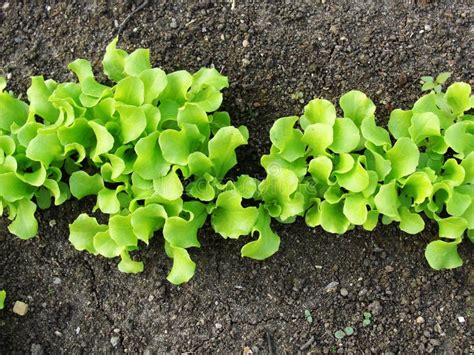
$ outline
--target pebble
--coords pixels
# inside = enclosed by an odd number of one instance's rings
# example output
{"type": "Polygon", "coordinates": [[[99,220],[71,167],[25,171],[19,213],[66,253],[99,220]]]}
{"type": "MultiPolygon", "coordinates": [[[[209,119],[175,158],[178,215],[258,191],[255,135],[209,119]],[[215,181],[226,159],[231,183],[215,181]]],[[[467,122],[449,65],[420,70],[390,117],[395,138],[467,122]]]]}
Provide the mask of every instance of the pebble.
{"type": "Polygon", "coordinates": [[[251,62],[249,59],[244,58],[243,60],[242,58],[242,64],[245,66],[249,65],[251,62]]]}
{"type": "Polygon", "coordinates": [[[44,353],[42,346],[39,344],[35,344],[34,342],[31,346],[30,351],[31,351],[31,355],[43,355],[44,353]]]}
{"type": "Polygon", "coordinates": [[[28,312],[28,304],[25,303],[20,301],[16,301],[13,308],[13,312],[18,315],[23,316],[28,312]]]}
{"type": "Polygon", "coordinates": [[[249,41],[246,39],[244,39],[242,43],[242,46],[245,48],[249,46],[249,41]]]}
{"type": "Polygon", "coordinates": [[[465,319],[463,316],[459,316],[458,319],[459,323],[463,324],[463,322],[464,324],[466,320],[465,319]]]}
{"type": "Polygon", "coordinates": [[[339,282],[335,281],[334,281],[330,283],[325,287],[326,292],[331,292],[336,290],[339,284],[339,282]]]}
{"type": "Polygon", "coordinates": [[[219,330],[223,328],[222,324],[218,323],[216,323],[215,326],[215,328],[219,330]]]}
{"type": "Polygon", "coordinates": [[[253,352],[250,347],[246,346],[247,347],[244,347],[243,351],[243,355],[248,355],[253,354],[253,352]]]}
{"type": "Polygon", "coordinates": [[[54,277],[53,280],[53,284],[57,285],[61,284],[62,280],[58,277],[54,277]]]}
{"type": "Polygon", "coordinates": [[[49,222],[49,226],[52,227],[56,226],[57,223],[55,219],[51,219],[49,222]]]}
{"type": "Polygon", "coordinates": [[[349,294],[348,293],[347,289],[343,288],[340,290],[340,294],[345,297],[349,294]]]}
{"type": "Polygon", "coordinates": [[[424,26],[424,30],[427,31],[431,31],[431,26],[427,24],[425,25],[424,26]]]}
{"type": "Polygon", "coordinates": [[[117,347],[117,346],[119,343],[120,338],[115,336],[113,337],[111,337],[110,342],[111,343],[113,347],[117,347]]]}
{"type": "Polygon", "coordinates": [[[377,315],[381,313],[382,309],[382,307],[379,301],[375,300],[377,301],[374,301],[368,305],[368,309],[370,310],[373,315],[377,315]]]}
{"type": "Polygon", "coordinates": [[[55,331],[54,333],[57,337],[61,337],[62,336],[62,332],[58,331],[55,331]]]}
{"type": "Polygon", "coordinates": [[[416,323],[419,324],[423,324],[425,321],[423,317],[422,316],[418,316],[420,317],[416,318],[416,323]]]}
{"type": "Polygon", "coordinates": [[[170,25],[170,27],[174,29],[178,27],[177,23],[175,18],[172,18],[170,25]]]}
{"type": "Polygon", "coordinates": [[[8,9],[10,5],[9,2],[5,2],[2,6],[3,11],[4,10],[8,9]]]}
{"type": "Polygon", "coordinates": [[[388,264],[385,268],[385,272],[388,273],[390,273],[394,271],[394,270],[393,266],[389,265],[388,264]]]}

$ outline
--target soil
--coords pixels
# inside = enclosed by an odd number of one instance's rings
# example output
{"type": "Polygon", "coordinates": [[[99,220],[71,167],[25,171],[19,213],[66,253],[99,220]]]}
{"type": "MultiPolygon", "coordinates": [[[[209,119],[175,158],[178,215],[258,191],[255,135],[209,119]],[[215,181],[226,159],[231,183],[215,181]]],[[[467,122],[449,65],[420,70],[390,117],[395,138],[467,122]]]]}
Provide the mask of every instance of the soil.
{"type": "MultiPolygon", "coordinates": [[[[178,288],[166,282],[165,277],[170,265],[159,236],[139,255],[145,262],[145,271],[138,275],[120,274],[115,262],[78,252],[68,243],[68,225],[81,212],[90,211],[93,201],[70,201],[62,206],[38,213],[40,236],[25,242],[8,235],[6,218],[0,219],[0,287],[8,291],[5,311],[0,312],[0,353],[83,353],[234,352],[275,353],[315,352],[413,353],[424,352],[474,353],[472,326],[473,246],[464,242],[461,249],[465,264],[461,269],[438,272],[430,269],[423,256],[425,243],[436,235],[436,227],[430,223],[422,234],[410,237],[394,226],[381,226],[371,233],[356,230],[339,237],[306,227],[301,220],[291,225],[274,225],[282,239],[281,251],[264,263],[240,258],[239,248],[245,242],[224,240],[205,227],[199,235],[204,247],[191,253],[199,268],[192,281],[178,288]],[[28,313],[22,318],[11,311],[16,299],[29,303],[28,313]],[[355,331],[353,335],[337,341],[333,333],[350,325],[355,331]],[[371,312],[371,325],[362,326],[363,312],[371,312]]],[[[316,96],[336,101],[343,92],[355,88],[365,91],[378,106],[377,119],[385,124],[391,107],[407,108],[420,95],[418,77],[452,70],[454,80],[472,81],[473,19],[472,2],[358,1],[328,1],[271,4],[237,1],[233,10],[230,3],[205,1],[193,3],[151,1],[124,25],[120,44],[127,49],[151,47],[152,61],[166,70],[193,69],[213,65],[230,77],[231,86],[225,95],[224,106],[232,115],[234,125],[247,124],[251,133],[249,146],[239,151],[240,171],[259,175],[258,157],[269,150],[268,130],[276,118],[300,113],[305,103],[292,99],[292,94],[301,92],[305,102],[316,96]]],[[[96,65],[120,24],[139,3],[128,1],[50,3],[3,1],[0,13],[0,68],[10,77],[9,88],[25,95],[30,76],[41,74],[59,80],[73,79],[65,65],[77,57],[91,59],[96,65]]]]}

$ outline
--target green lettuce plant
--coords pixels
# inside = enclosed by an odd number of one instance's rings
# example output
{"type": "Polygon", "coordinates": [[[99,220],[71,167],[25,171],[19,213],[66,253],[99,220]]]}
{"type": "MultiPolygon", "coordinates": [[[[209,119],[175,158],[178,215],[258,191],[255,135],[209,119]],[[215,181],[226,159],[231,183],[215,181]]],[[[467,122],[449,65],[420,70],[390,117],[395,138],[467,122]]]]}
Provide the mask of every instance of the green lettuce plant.
{"type": "Polygon", "coordinates": [[[260,159],[267,176],[261,181],[245,174],[230,180],[226,175],[237,163],[236,149],[247,143],[249,134],[245,126],[232,127],[229,114],[219,110],[228,80],[215,69],[203,68],[192,74],[182,70],[170,73],[151,66],[148,49],[138,49],[131,53],[117,48],[115,39],[108,46],[102,62],[103,70],[109,81],[108,85],[97,82],[91,63],[81,58],[68,65],[77,80],[61,83],[38,76],[33,78],[25,102],[6,90],[6,80],[0,78],[0,210],[6,209],[11,220],[9,231],[24,239],[37,235],[36,209],[60,204],[72,197],[79,199],[94,195],[96,202],[93,212],[102,213],[101,223],[93,216],[83,212],[70,226],[70,241],[76,249],[109,258],[121,258],[118,267],[121,272],[135,273],[143,270],[143,265],[132,253],[148,244],[153,236],[162,235],[166,254],[174,261],[167,280],[175,284],[186,282],[193,276],[196,266],[187,250],[200,246],[198,231],[208,221],[216,233],[225,238],[255,237],[242,247],[241,256],[262,260],[279,250],[280,238],[271,228],[272,222],[292,223],[300,216],[311,227],[321,226],[327,232],[341,234],[358,226],[370,231],[381,221],[385,224],[397,222],[401,230],[413,235],[424,230],[426,217],[439,223],[439,238],[428,245],[425,256],[434,269],[458,267],[463,263],[456,250],[466,234],[473,241],[474,121],[469,112],[473,106],[470,84],[454,83],[443,93],[442,86],[449,76],[446,72],[435,78],[423,77],[425,94],[408,110],[392,110],[387,130],[377,125],[375,104],[361,91],[350,91],[339,99],[340,116],[332,103],[323,99],[310,100],[301,116],[279,118],[270,130],[271,150],[260,159]]]}
{"type": "Polygon", "coordinates": [[[303,216],[310,227],[320,226],[327,232],[341,234],[358,226],[370,231],[374,229],[380,219],[385,224],[398,221],[401,230],[410,234],[420,233],[426,227],[422,214],[438,223],[440,239],[432,242],[427,246],[425,255],[430,265],[436,269],[459,267],[463,263],[457,252],[457,247],[464,237],[465,231],[472,242],[474,216],[472,174],[474,163],[474,117],[466,113],[474,106],[470,86],[465,83],[453,83],[444,93],[438,85],[417,101],[411,110],[396,109],[391,113],[388,130],[376,125],[375,104],[360,91],[351,91],[341,97],[338,103],[343,114],[340,118],[333,104],[325,99],[315,99],[308,103],[302,116],[284,117],[276,121],[270,132],[272,144],[270,154],[263,156],[261,162],[268,175],[259,185],[259,197],[270,216],[282,222],[292,222],[299,216],[303,216]]]}

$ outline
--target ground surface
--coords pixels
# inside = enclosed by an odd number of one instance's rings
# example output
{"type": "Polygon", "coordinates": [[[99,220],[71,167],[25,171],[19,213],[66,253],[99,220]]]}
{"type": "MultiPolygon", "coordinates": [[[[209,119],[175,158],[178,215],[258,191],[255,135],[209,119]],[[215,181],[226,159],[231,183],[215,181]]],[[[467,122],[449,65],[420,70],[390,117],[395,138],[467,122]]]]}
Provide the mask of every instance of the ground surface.
{"type": "MultiPolygon", "coordinates": [[[[7,309],[0,313],[0,353],[75,353],[168,351],[177,352],[241,351],[246,347],[264,353],[307,351],[322,352],[474,352],[470,328],[472,324],[473,246],[462,246],[466,266],[454,271],[434,272],[423,259],[424,244],[437,233],[431,224],[421,236],[406,236],[394,226],[379,228],[371,233],[354,231],[340,238],[305,227],[303,223],[276,227],[282,238],[281,252],[264,263],[239,258],[240,242],[224,241],[207,228],[200,233],[203,247],[192,254],[199,267],[195,279],[180,288],[169,285],[164,278],[170,265],[159,237],[141,254],[146,266],[143,274],[134,276],[118,273],[114,262],[77,252],[67,241],[68,225],[79,213],[90,209],[90,203],[71,202],[40,214],[40,237],[23,243],[6,232],[6,219],[0,220],[0,288],[8,289],[7,309]],[[15,316],[11,310],[14,300],[24,300],[31,307],[25,317],[15,316]],[[355,327],[355,334],[338,342],[332,334],[347,326],[355,327]],[[364,311],[370,311],[374,318],[370,327],[361,326],[364,311]],[[312,324],[305,317],[305,309],[312,313],[312,324]]],[[[449,70],[457,80],[472,80],[473,15],[468,2],[424,3],[377,1],[338,2],[327,0],[325,4],[289,5],[254,5],[237,0],[234,7],[204,2],[194,5],[173,4],[149,5],[131,18],[124,28],[121,45],[130,50],[140,46],[151,47],[153,62],[167,70],[194,69],[212,64],[229,76],[232,84],[226,95],[224,107],[232,113],[234,124],[247,124],[251,133],[250,145],[239,152],[242,170],[258,174],[258,157],[269,149],[268,130],[277,117],[300,113],[304,105],[290,96],[301,91],[305,100],[321,95],[334,101],[345,91],[356,87],[366,92],[378,104],[377,118],[384,123],[391,107],[407,107],[419,93],[418,77],[449,70]]],[[[30,75],[44,74],[58,80],[71,79],[65,64],[80,56],[98,62],[120,23],[137,4],[108,1],[109,5],[56,4],[49,6],[17,5],[12,1],[0,11],[0,69],[11,75],[10,88],[25,94],[30,75]]]]}

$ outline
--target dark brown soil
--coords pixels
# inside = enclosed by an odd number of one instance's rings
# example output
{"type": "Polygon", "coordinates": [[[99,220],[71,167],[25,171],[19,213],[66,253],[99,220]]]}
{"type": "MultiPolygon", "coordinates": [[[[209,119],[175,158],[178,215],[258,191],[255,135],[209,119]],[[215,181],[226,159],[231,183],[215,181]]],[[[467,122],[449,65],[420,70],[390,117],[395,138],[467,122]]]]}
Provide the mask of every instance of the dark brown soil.
{"type": "MultiPolygon", "coordinates": [[[[307,228],[303,222],[275,226],[282,238],[281,252],[263,263],[239,258],[239,249],[243,241],[225,241],[206,228],[201,232],[202,248],[191,253],[199,268],[193,281],[178,288],[164,281],[170,263],[164,254],[162,240],[158,235],[149,248],[140,252],[146,267],[141,275],[123,275],[115,268],[115,262],[77,252],[67,241],[68,225],[82,211],[89,211],[91,202],[70,202],[39,214],[40,236],[30,241],[21,241],[8,234],[6,219],[0,219],[0,287],[9,291],[5,309],[0,314],[0,353],[39,353],[170,352],[242,352],[245,347],[260,353],[305,352],[436,352],[473,353],[472,326],[473,246],[466,243],[461,250],[466,264],[458,270],[437,272],[430,269],[422,256],[425,243],[437,233],[432,224],[419,236],[409,236],[399,232],[396,226],[382,226],[371,233],[355,231],[339,237],[307,228]],[[23,318],[12,313],[15,300],[27,302],[31,308],[23,318]],[[334,338],[334,332],[351,325],[356,333],[340,341],[334,338]],[[373,315],[372,324],[364,328],[361,323],[366,310],[373,315]],[[312,324],[305,317],[306,309],[312,314],[312,324]]],[[[276,117],[300,113],[304,104],[290,97],[302,91],[305,102],[316,95],[335,100],[345,91],[355,87],[364,91],[379,105],[378,119],[385,123],[391,107],[407,107],[419,94],[418,77],[450,70],[455,80],[472,80],[473,18],[471,1],[419,3],[412,1],[366,1],[287,4],[252,4],[237,0],[233,11],[231,5],[207,1],[191,4],[152,1],[125,24],[121,45],[127,49],[151,47],[153,62],[167,70],[193,70],[213,64],[229,76],[231,83],[223,106],[232,113],[234,125],[247,124],[251,133],[250,146],[240,151],[241,170],[258,174],[258,157],[269,149],[268,131],[276,117]]],[[[43,74],[58,80],[72,79],[65,66],[78,56],[98,62],[121,21],[136,7],[137,3],[97,2],[52,3],[49,7],[40,2],[4,3],[0,15],[0,69],[12,76],[9,87],[19,93],[25,93],[31,75],[43,74]]]]}

